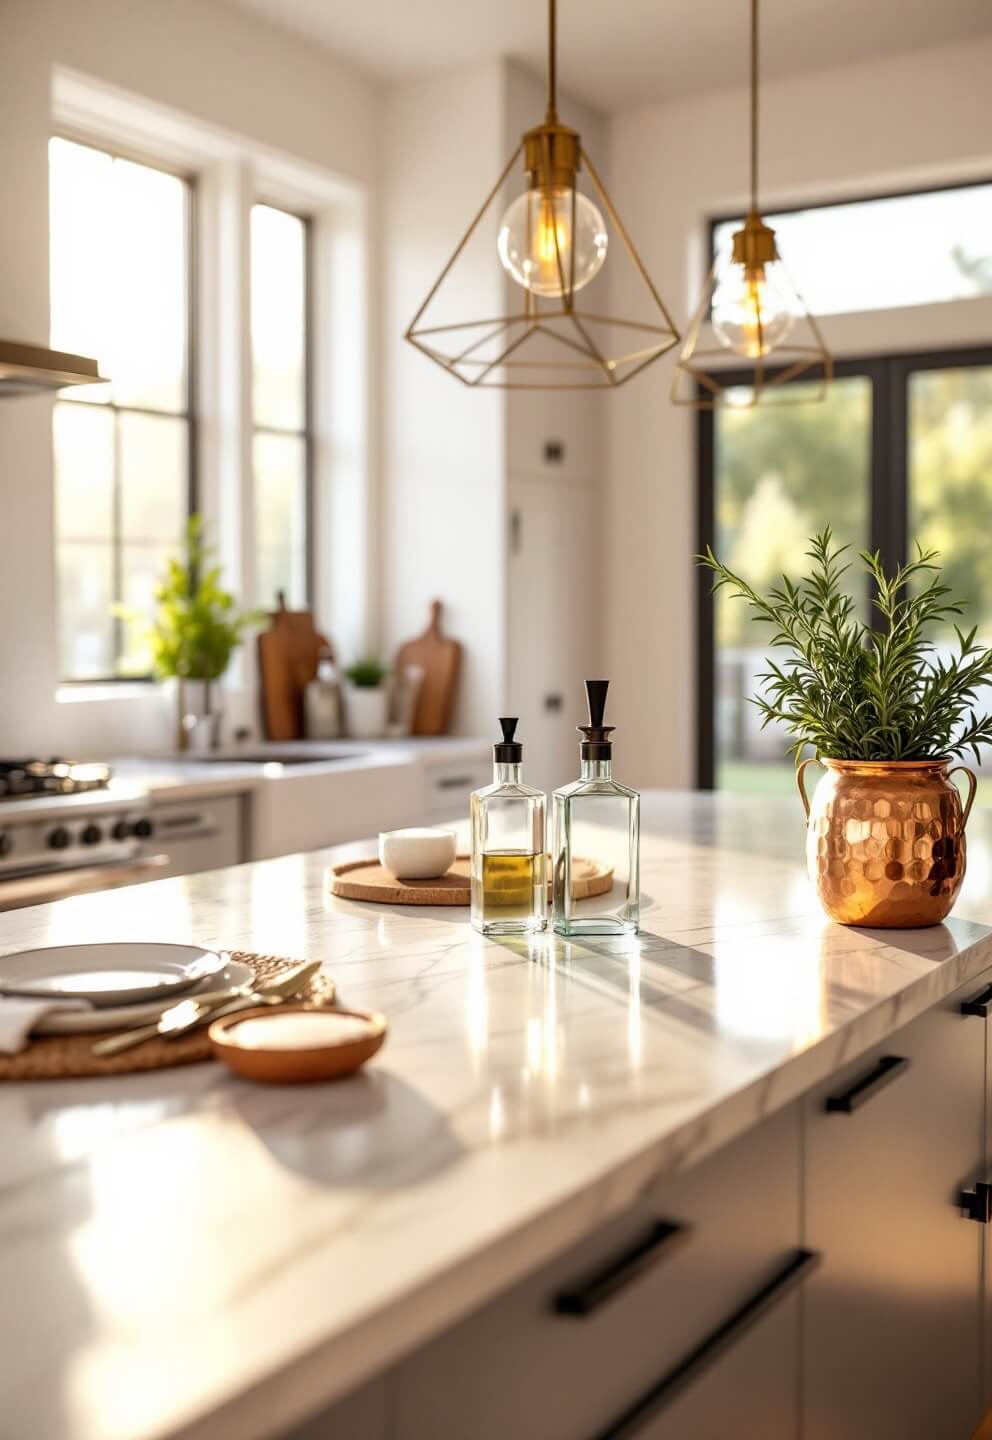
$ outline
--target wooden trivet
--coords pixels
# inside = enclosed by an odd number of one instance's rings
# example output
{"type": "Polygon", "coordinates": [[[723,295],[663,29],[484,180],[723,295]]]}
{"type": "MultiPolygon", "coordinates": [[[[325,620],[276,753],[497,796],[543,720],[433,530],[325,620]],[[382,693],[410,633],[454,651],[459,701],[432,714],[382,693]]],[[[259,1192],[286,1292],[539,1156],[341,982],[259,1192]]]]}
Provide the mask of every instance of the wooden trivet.
{"type": "MultiPolygon", "coordinates": [[[[213,1059],[206,1026],[204,1026],[173,1039],[157,1037],[115,1056],[99,1057],[92,1055],[92,1047],[97,1040],[113,1031],[39,1037],[32,1040],[26,1049],[13,1056],[0,1056],[0,1080],[22,1081],[126,1074],[188,1064],[213,1059]]],[[[293,959],[250,952],[230,951],[231,959],[248,965],[254,971],[257,982],[270,979],[302,962],[293,959]]],[[[332,1004],[334,999],[334,984],[329,975],[319,971],[296,1000],[317,1005],[332,1004]]]]}
{"type": "MultiPolygon", "coordinates": [[[[328,868],[328,878],[331,892],[340,898],[388,904],[441,906],[469,905],[470,901],[470,856],[460,854],[444,876],[423,880],[397,880],[374,859],[354,861],[328,868]]],[[[608,892],[613,884],[613,869],[579,857],[572,860],[572,881],[573,899],[580,900],[608,892]]]]}

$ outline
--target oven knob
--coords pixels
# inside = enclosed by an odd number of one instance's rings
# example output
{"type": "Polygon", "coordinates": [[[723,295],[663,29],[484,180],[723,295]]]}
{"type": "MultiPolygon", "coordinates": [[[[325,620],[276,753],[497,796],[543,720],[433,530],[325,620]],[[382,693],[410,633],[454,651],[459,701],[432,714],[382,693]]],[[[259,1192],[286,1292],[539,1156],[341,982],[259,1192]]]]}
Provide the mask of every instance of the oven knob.
{"type": "Polygon", "coordinates": [[[90,846],[98,844],[103,839],[103,833],[101,827],[91,822],[83,828],[80,836],[81,842],[85,845],[90,846]]]}
{"type": "Polygon", "coordinates": [[[114,823],[111,834],[114,840],[122,841],[128,838],[132,832],[132,828],[129,822],[125,819],[121,819],[114,823]]]}
{"type": "Polygon", "coordinates": [[[133,832],[136,836],[142,839],[146,839],[151,837],[153,833],[154,827],[152,820],[146,817],[141,817],[134,823],[133,832]]]}
{"type": "Polygon", "coordinates": [[[10,835],[6,833],[0,833],[0,858],[5,857],[11,852],[12,846],[12,841],[10,835]]]}
{"type": "Polygon", "coordinates": [[[58,826],[48,833],[47,844],[49,848],[56,850],[61,850],[67,848],[71,843],[71,836],[69,831],[63,826],[58,826]]]}

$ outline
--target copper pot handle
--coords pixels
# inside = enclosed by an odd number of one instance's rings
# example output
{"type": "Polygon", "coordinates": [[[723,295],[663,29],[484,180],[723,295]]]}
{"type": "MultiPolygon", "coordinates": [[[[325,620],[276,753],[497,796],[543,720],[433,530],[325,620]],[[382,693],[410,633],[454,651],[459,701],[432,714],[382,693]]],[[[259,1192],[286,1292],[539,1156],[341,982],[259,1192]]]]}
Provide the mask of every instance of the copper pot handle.
{"type": "Polygon", "coordinates": [[[805,758],[798,766],[796,772],[796,779],[807,822],[810,816],[810,802],[806,791],[804,775],[808,765],[820,763],[817,756],[805,758]]]}
{"type": "Polygon", "coordinates": [[[968,797],[963,809],[962,830],[966,826],[977,791],[978,779],[974,772],[966,766],[955,766],[948,771],[948,779],[957,773],[963,773],[968,777],[969,785],[968,797]]]}

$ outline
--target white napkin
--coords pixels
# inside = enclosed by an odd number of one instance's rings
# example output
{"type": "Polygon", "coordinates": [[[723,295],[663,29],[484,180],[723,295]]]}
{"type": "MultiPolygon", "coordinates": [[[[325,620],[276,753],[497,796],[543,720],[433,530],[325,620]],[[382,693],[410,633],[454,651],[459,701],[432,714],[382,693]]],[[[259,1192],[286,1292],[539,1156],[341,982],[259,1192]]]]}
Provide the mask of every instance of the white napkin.
{"type": "Polygon", "coordinates": [[[87,1010],[92,1008],[88,1001],[73,999],[39,999],[24,997],[5,996],[0,999],[0,1054],[15,1054],[25,1048],[30,1032],[43,1017],[53,1012],[87,1010]]]}

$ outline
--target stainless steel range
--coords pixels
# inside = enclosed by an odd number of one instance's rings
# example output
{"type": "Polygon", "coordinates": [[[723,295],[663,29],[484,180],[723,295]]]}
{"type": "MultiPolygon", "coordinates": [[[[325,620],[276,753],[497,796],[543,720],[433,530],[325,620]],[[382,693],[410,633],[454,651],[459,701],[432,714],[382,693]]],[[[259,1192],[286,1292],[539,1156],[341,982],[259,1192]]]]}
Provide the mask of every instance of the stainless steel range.
{"type": "Polygon", "coordinates": [[[0,798],[27,798],[71,795],[106,789],[109,785],[112,772],[108,766],[95,763],[83,764],[56,758],[45,760],[0,760],[0,798]]]}
{"type": "Polygon", "coordinates": [[[99,889],[113,888],[154,877],[168,863],[165,856],[153,853],[155,827],[147,794],[130,786],[111,786],[111,771],[104,765],[81,765],[61,760],[0,761],[0,911],[99,889]]]}

